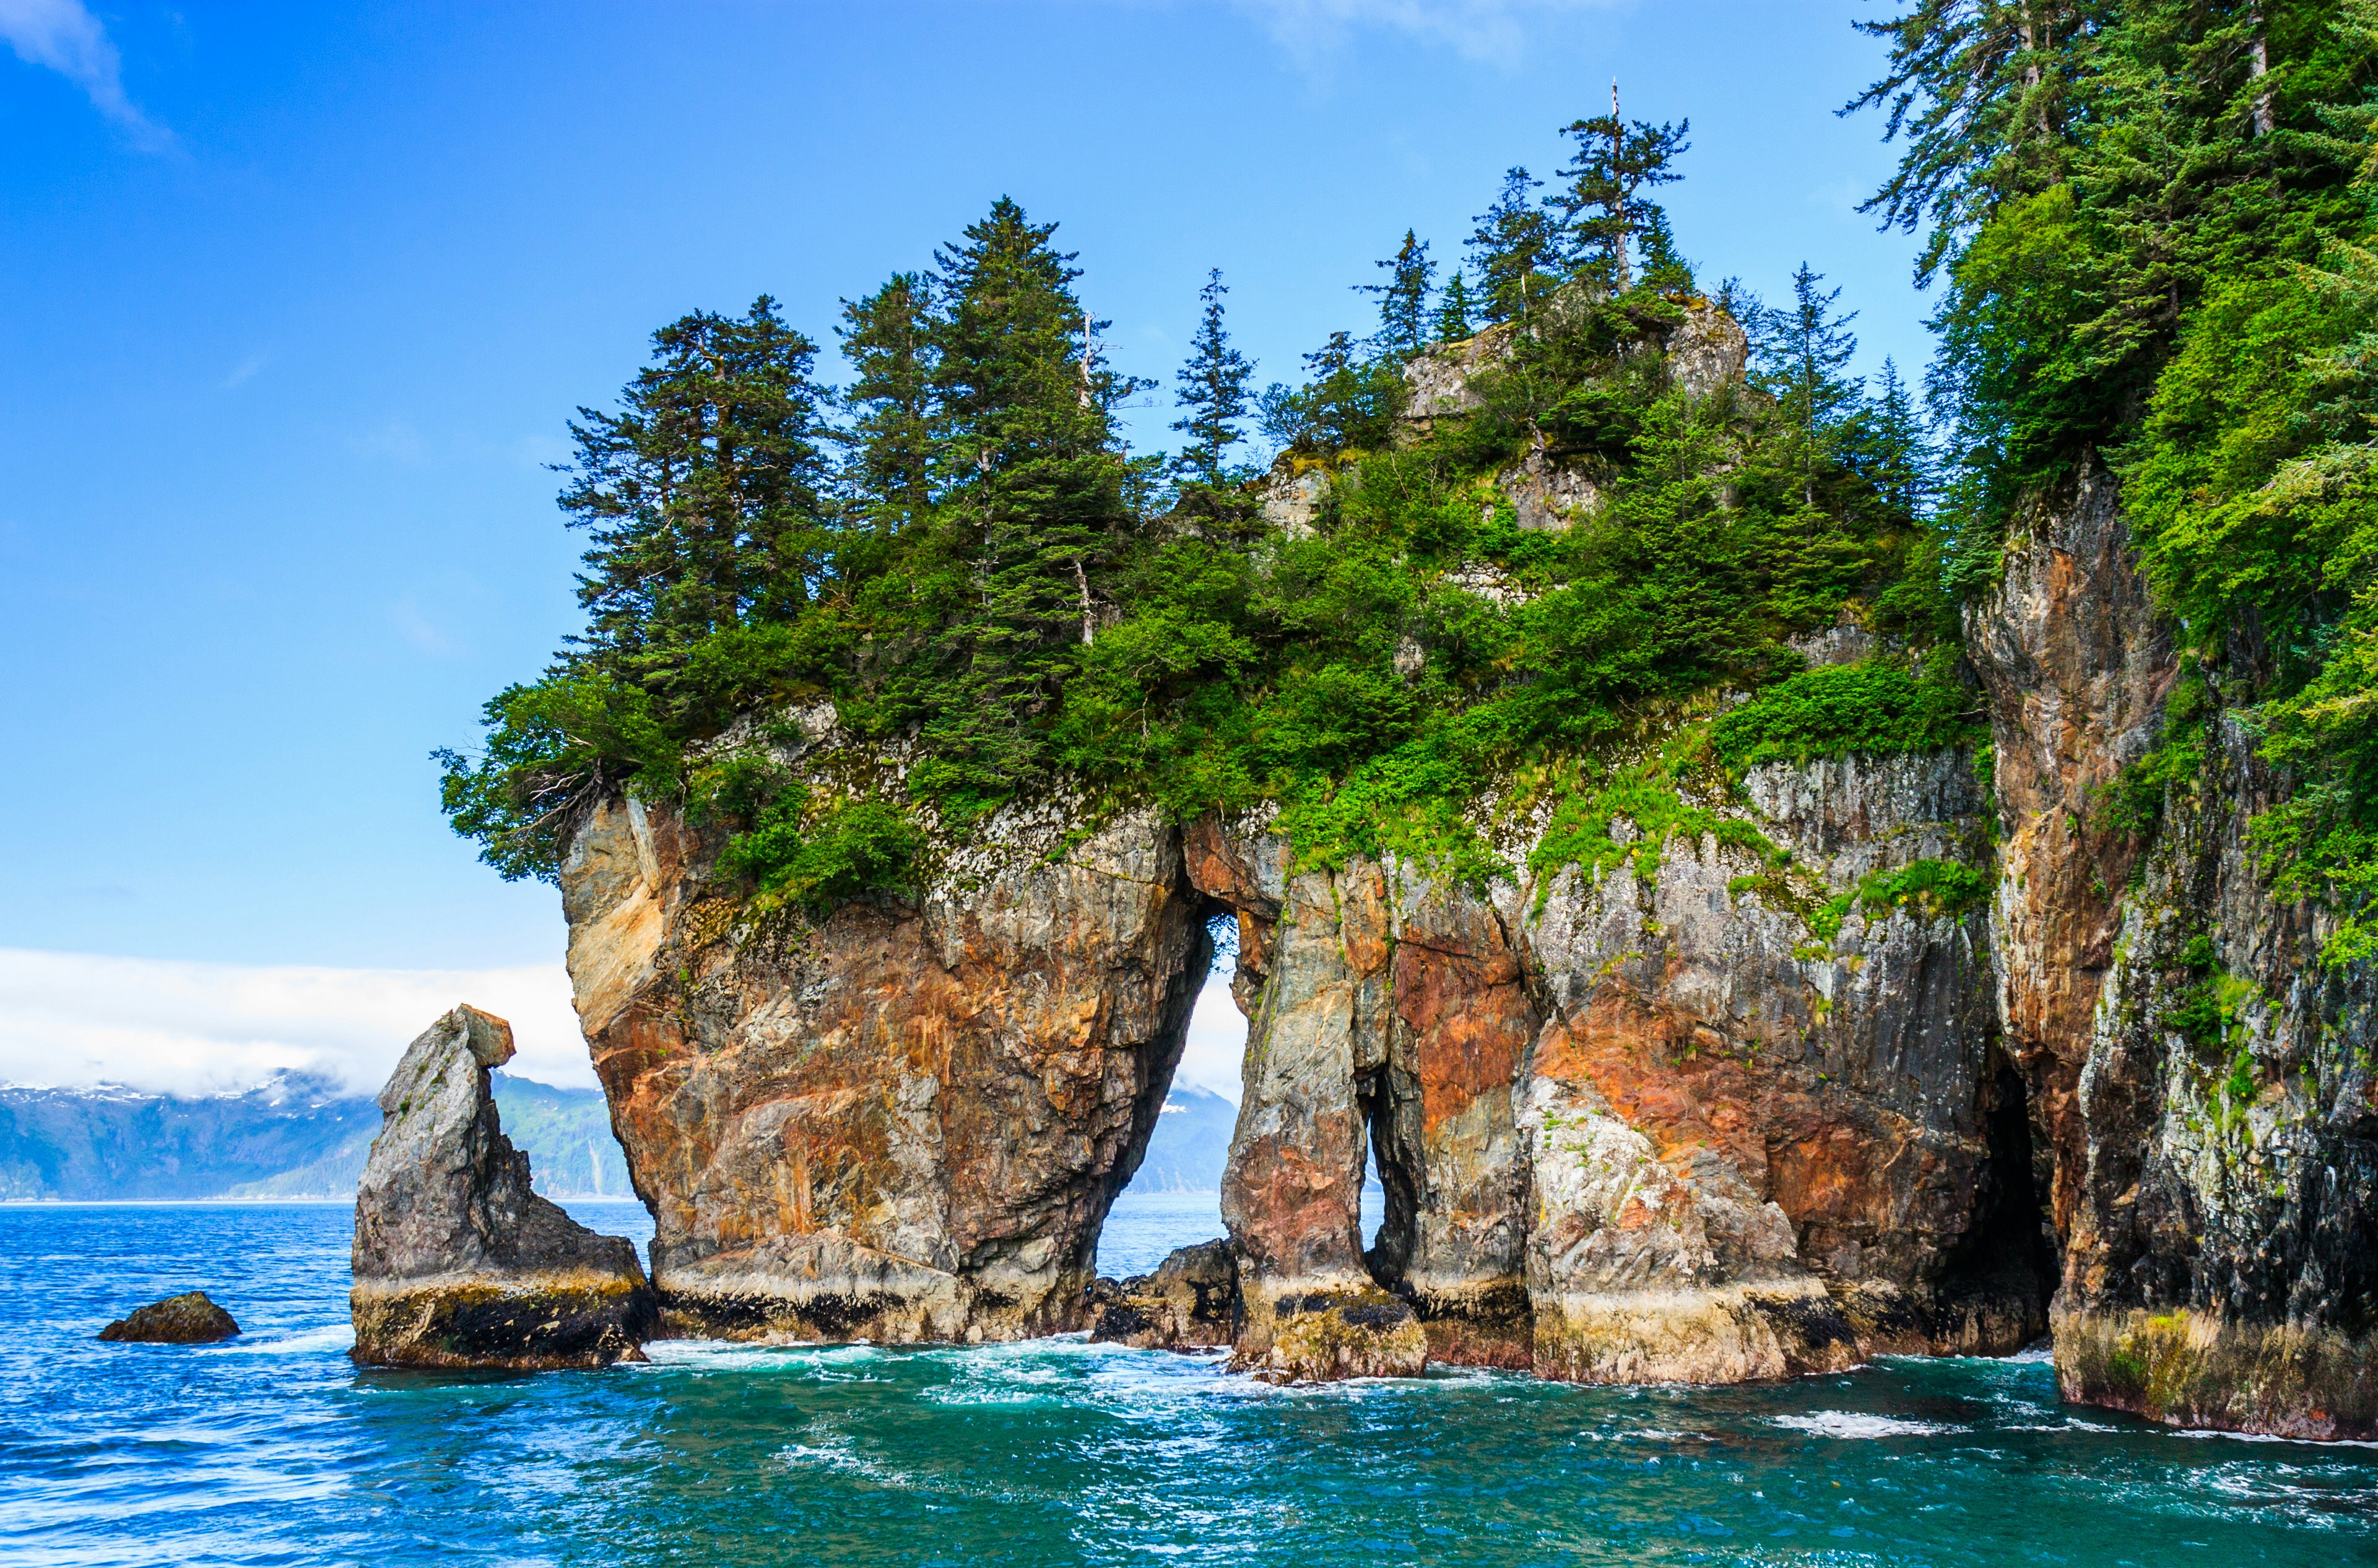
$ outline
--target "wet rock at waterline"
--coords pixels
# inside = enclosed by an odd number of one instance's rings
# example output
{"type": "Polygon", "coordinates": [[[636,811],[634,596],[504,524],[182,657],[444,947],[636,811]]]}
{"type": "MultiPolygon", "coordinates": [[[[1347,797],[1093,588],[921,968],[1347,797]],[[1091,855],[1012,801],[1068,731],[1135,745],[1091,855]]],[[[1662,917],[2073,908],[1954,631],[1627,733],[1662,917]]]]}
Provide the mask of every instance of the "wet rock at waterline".
{"type": "Polygon", "coordinates": [[[629,1240],[594,1234],[531,1190],[529,1161],[502,1133],[491,1092],[488,1071],[510,1059],[514,1048],[508,1023],[462,1005],[437,1021],[411,1045],[378,1101],[385,1118],[357,1191],[351,1299],[357,1361],[387,1366],[539,1369],[602,1366],[635,1357],[657,1326],[656,1304],[629,1240]]]}
{"type": "Polygon", "coordinates": [[[97,1335],[98,1340],[123,1343],[183,1344],[214,1343],[242,1333],[233,1316],[200,1291],[191,1291],[144,1306],[121,1320],[111,1323],[97,1335]]]}
{"type": "Polygon", "coordinates": [[[1419,1376],[1429,1359],[1430,1339],[1408,1302],[1367,1282],[1271,1297],[1264,1302],[1266,1323],[1260,1347],[1243,1343],[1232,1361],[1233,1368],[1275,1382],[1326,1382],[1355,1378],[1419,1376]]]}
{"type": "Polygon", "coordinates": [[[1182,1350],[1230,1347],[1238,1335],[1239,1279],[1236,1256],[1227,1240],[1216,1240],[1177,1250],[1148,1275],[1118,1281],[1102,1277],[1093,1284],[1090,1294],[1090,1335],[1094,1342],[1126,1344],[1135,1347],[1182,1350]]]}

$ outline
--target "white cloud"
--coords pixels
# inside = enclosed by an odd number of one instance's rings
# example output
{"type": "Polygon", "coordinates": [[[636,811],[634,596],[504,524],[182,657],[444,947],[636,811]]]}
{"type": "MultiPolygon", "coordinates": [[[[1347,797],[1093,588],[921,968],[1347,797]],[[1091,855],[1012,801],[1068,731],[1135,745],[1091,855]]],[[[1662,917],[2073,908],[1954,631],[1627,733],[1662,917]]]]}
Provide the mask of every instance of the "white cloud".
{"type": "Polygon", "coordinates": [[[1361,26],[1387,27],[1450,45],[1466,57],[1503,64],[1515,61],[1522,50],[1528,19],[1546,14],[1610,7],[1618,0],[1233,0],[1240,8],[1258,18],[1280,42],[1298,54],[1311,56],[1335,45],[1350,29],[1361,26]]]}
{"type": "MultiPolygon", "coordinates": [[[[596,1083],[560,964],[479,970],[394,970],[210,964],[0,948],[0,1083],[72,1086],[114,1082],[162,1092],[202,1094],[247,1088],[281,1070],[328,1073],[358,1093],[377,1093],[412,1037],[458,1002],[467,1001],[510,1022],[519,1053],[509,1071],[547,1083],[591,1087],[596,1083]]],[[[1239,1100],[1247,1024],[1230,997],[1228,965],[1211,976],[1198,998],[1176,1081],[1239,1100]]]]}
{"type": "Polygon", "coordinates": [[[153,150],[171,144],[171,135],[150,122],[129,102],[122,87],[119,54],[100,22],[78,0],[0,0],[0,34],[26,64],[57,71],[82,89],[96,108],[132,135],[136,144],[153,150]]]}
{"type": "Polygon", "coordinates": [[[1210,1090],[1236,1103],[1242,1096],[1242,1071],[1249,1026],[1230,995],[1230,975],[1227,965],[1212,974],[1200,994],[1193,1014],[1183,1056],[1175,1074],[1176,1083],[1210,1090]]]}
{"type": "Polygon", "coordinates": [[[246,1088],[282,1070],[326,1072],[360,1093],[377,1093],[410,1039],[458,1002],[468,1001],[511,1022],[519,1054],[510,1071],[553,1083],[591,1086],[595,1083],[560,964],[481,970],[422,971],[226,964],[0,949],[0,1082],[65,1086],[115,1082],[155,1090],[196,1095],[246,1088]]]}

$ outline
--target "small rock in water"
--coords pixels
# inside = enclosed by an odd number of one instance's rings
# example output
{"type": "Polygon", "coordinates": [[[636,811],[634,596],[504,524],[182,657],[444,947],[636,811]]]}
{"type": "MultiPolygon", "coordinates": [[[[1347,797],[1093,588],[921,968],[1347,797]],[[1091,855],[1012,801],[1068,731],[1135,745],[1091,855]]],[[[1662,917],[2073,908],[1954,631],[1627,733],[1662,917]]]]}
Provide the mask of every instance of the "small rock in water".
{"type": "Polygon", "coordinates": [[[101,1341],[136,1343],[191,1344],[217,1342],[242,1333],[234,1318],[201,1291],[192,1291],[139,1308],[126,1318],[110,1323],[97,1336],[101,1341]]]}

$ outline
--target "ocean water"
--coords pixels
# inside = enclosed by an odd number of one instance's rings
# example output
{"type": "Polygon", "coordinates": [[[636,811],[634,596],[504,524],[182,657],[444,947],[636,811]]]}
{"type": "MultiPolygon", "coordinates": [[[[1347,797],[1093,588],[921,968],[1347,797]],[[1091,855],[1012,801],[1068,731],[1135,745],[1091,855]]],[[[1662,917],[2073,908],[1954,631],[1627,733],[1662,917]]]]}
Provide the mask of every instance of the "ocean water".
{"type": "MultiPolygon", "coordinates": [[[[1215,1360],[1059,1341],[969,1349],[770,1348],[664,1342],[648,1366],[530,1377],[360,1371],[346,1359],[346,1208],[262,1204],[0,1208],[0,1278],[12,1311],[0,1347],[0,1562],[25,1563],[1350,1564],[2300,1564],[2378,1562],[2378,1450],[2178,1434],[2117,1416],[2060,1406],[2043,1361],[1890,1361],[1853,1373],[1747,1390],[1587,1390],[1474,1371],[1306,1390],[1276,1390],[1231,1375],[1215,1360]],[[208,1288],[248,1332],[218,1347],[117,1347],[91,1336],[129,1307],[194,1286],[208,1288]]],[[[1212,1198],[1126,1198],[1106,1240],[1106,1272],[1126,1273],[1215,1229],[1212,1198]]],[[[613,1232],[649,1232],[634,1205],[585,1203],[572,1210],[613,1232]]]]}

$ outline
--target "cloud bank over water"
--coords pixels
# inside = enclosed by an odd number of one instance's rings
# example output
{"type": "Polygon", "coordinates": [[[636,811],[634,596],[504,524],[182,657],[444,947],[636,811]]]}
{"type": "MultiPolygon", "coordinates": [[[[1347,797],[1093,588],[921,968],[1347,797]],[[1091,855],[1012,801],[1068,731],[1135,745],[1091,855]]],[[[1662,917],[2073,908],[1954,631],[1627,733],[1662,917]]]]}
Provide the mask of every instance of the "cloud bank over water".
{"type": "Polygon", "coordinates": [[[216,964],[0,949],[0,1082],[77,1087],[106,1081],[175,1094],[210,1094],[246,1088],[281,1071],[320,1072],[360,1093],[377,1093],[412,1037],[457,1002],[468,1001],[511,1022],[519,1052],[509,1071],[564,1086],[594,1086],[594,1081],[560,964],[474,970],[393,970],[216,964]]]}
{"type": "MultiPolygon", "coordinates": [[[[508,1071],[563,1087],[596,1085],[560,964],[473,970],[354,969],[153,960],[0,948],[0,1083],[56,1086],[116,1083],[153,1091],[194,1095],[246,1089],[282,1071],[320,1072],[360,1093],[377,1093],[412,1037],[454,1004],[465,1000],[510,1021],[520,1052],[508,1071]]],[[[1177,1080],[1238,1099],[1246,1025],[1228,995],[1228,974],[1217,974],[1200,997],[1177,1080]]]]}

